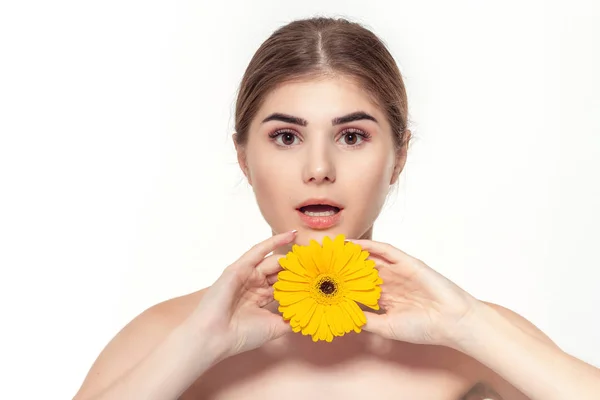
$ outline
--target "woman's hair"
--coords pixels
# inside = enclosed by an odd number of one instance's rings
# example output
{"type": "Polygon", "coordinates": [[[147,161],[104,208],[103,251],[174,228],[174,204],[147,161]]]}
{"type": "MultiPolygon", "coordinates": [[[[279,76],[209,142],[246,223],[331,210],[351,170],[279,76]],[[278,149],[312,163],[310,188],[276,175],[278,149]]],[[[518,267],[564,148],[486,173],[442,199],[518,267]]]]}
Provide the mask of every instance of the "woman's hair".
{"type": "Polygon", "coordinates": [[[258,49],[251,60],[244,74],[238,93],[235,112],[235,139],[237,144],[242,145],[246,144],[250,125],[268,93],[282,83],[313,78],[341,76],[353,79],[385,112],[390,123],[397,148],[405,144],[408,121],[408,109],[406,91],[400,71],[394,59],[384,44],[374,33],[357,23],[342,19],[320,17],[294,21],[276,30],[258,49]]]}

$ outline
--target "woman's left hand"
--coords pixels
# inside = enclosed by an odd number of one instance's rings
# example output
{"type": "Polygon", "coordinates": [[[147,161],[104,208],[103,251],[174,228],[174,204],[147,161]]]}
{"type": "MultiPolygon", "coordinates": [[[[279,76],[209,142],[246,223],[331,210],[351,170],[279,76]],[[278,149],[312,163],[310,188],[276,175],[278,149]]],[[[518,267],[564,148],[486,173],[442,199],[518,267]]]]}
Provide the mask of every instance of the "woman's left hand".
{"type": "Polygon", "coordinates": [[[363,329],[392,339],[419,344],[429,344],[456,347],[465,335],[469,321],[484,304],[452,282],[419,260],[388,244],[367,240],[349,240],[370,253],[370,259],[374,260],[380,276],[383,281],[379,305],[386,312],[382,314],[366,312],[367,322],[363,329]]]}

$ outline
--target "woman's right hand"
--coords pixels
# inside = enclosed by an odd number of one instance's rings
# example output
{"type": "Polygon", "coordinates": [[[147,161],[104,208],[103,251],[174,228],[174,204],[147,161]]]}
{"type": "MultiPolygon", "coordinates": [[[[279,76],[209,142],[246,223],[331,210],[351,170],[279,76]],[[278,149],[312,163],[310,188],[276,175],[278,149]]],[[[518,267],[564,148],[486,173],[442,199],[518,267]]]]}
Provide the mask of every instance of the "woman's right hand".
{"type": "Polygon", "coordinates": [[[256,245],[235,262],[226,268],[214,284],[207,289],[200,302],[188,321],[201,328],[202,333],[217,347],[217,354],[222,359],[256,348],[291,331],[289,324],[281,316],[263,308],[273,301],[273,284],[277,279],[277,273],[282,270],[278,262],[280,256],[276,255],[265,256],[280,246],[291,243],[296,238],[296,230],[276,235],[256,245]]]}

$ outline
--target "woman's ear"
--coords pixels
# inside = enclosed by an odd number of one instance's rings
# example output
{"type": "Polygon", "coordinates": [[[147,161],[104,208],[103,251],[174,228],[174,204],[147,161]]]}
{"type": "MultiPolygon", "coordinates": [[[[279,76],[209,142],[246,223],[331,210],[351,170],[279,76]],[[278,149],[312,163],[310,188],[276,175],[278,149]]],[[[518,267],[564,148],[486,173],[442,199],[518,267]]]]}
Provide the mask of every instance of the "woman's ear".
{"type": "Polygon", "coordinates": [[[404,168],[406,162],[407,156],[408,146],[411,136],[411,130],[406,130],[404,135],[403,142],[399,148],[396,153],[396,157],[394,169],[391,180],[390,185],[394,185],[397,181],[401,172],[404,168]]]}
{"type": "Polygon", "coordinates": [[[235,151],[236,149],[238,163],[242,171],[247,179],[249,184],[252,185],[251,179],[247,163],[246,151],[244,146],[239,144],[237,138],[238,140],[238,134],[233,132],[232,138],[234,143],[235,151]]]}

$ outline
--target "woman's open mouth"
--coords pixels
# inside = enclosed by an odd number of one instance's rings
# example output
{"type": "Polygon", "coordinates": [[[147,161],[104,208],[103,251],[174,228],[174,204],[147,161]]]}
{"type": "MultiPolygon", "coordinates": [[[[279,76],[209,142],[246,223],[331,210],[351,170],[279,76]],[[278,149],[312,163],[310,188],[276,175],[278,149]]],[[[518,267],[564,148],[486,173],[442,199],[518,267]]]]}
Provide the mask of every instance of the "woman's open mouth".
{"type": "Polygon", "coordinates": [[[328,204],[311,204],[296,208],[303,222],[311,229],[327,229],[339,223],[342,208],[328,204]]]}
{"type": "Polygon", "coordinates": [[[312,217],[321,216],[330,216],[336,214],[341,210],[337,207],[328,205],[315,204],[317,205],[311,205],[299,208],[299,210],[305,214],[309,216],[314,216],[312,217]]]}

